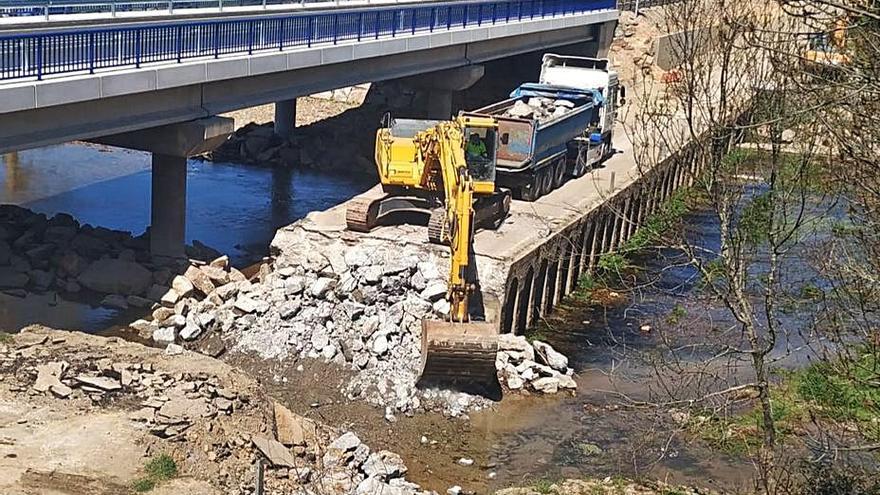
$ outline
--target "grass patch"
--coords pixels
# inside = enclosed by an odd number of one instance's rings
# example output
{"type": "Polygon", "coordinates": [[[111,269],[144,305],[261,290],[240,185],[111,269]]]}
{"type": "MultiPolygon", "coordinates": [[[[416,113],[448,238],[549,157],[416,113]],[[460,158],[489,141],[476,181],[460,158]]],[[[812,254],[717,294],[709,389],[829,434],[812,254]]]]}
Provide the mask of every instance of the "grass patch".
{"type": "Polygon", "coordinates": [[[531,487],[537,492],[543,494],[551,494],[555,491],[553,489],[554,482],[550,480],[545,478],[537,481],[531,487]]]}
{"type": "Polygon", "coordinates": [[[132,487],[135,492],[141,493],[151,491],[156,486],[156,482],[154,480],[145,477],[137,480],[134,482],[132,487]]]}
{"type": "Polygon", "coordinates": [[[688,314],[686,309],[680,304],[676,304],[674,308],[667,315],[665,319],[667,324],[671,325],[675,325],[682,321],[688,314]]]}
{"type": "Polygon", "coordinates": [[[0,344],[5,344],[12,343],[14,339],[13,340],[13,335],[10,333],[0,331],[0,344]]]}
{"type": "Polygon", "coordinates": [[[809,404],[813,413],[818,416],[853,423],[865,437],[875,441],[880,439],[880,358],[877,353],[862,349],[853,360],[847,362],[819,363],[793,375],[792,382],[798,396],[809,404]]]}
{"type": "MultiPolygon", "coordinates": [[[[781,372],[781,381],[773,386],[770,393],[773,420],[780,440],[797,433],[800,428],[809,424],[815,419],[841,423],[849,430],[856,431],[868,441],[880,441],[880,361],[876,352],[858,348],[857,358],[847,362],[817,363],[801,370],[781,372]]],[[[712,446],[729,454],[742,455],[756,450],[761,444],[761,433],[763,426],[763,415],[759,407],[754,407],[742,413],[728,417],[721,417],[708,413],[704,415],[693,414],[687,424],[688,430],[712,446]]]]}
{"type": "Polygon", "coordinates": [[[161,483],[176,476],[178,472],[177,466],[174,460],[166,454],[161,454],[149,460],[145,466],[144,470],[146,475],[134,482],[132,487],[135,492],[146,492],[151,490],[161,483]]]}

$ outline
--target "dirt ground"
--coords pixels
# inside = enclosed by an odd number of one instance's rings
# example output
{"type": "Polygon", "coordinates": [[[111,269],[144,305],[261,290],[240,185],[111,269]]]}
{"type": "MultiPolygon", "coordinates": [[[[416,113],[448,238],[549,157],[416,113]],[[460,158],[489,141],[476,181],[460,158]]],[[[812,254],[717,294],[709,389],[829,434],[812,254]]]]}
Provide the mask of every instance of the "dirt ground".
{"type": "Polygon", "coordinates": [[[5,333],[0,348],[0,492],[11,495],[26,494],[106,494],[129,493],[132,483],[143,475],[143,465],[153,456],[164,453],[174,458],[183,477],[159,488],[155,493],[220,493],[206,480],[243,475],[250,467],[250,454],[241,450],[218,462],[205,462],[213,448],[226,443],[233,434],[266,432],[272,425],[266,396],[252,379],[219,361],[189,352],[173,356],[159,350],[113,337],[109,338],[32,326],[13,336],[5,333]],[[173,402],[178,388],[190,390],[206,385],[234,393],[230,412],[206,411],[204,416],[184,419],[186,427],[177,434],[163,438],[165,431],[157,436],[159,425],[142,419],[145,401],[157,398],[173,402]],[[111,379],[110,369],[123,370],[126,376],[106,390],[88,386],[78,381],[81,375],[111,379]],[[65,370],[49,391],[40,391],[39,380],[44,374],[40,367],[59,362],[65,370]]]}
{"type": "MultiPolygon", "coordinates": [[[[367,91],[366,86],[356,86],[349,88],[345,88],[346,93],[327,92],[316,95],[297,98],[297,105],[296,126],[304,126],[340,114],[349,109],[357,107],[362,103],[367,91]]],[[[274,120],[274,104],[267,104],[222,114],[235,120],[235,128],[237,129],[249,123],[265,124],[274,120]]]]}

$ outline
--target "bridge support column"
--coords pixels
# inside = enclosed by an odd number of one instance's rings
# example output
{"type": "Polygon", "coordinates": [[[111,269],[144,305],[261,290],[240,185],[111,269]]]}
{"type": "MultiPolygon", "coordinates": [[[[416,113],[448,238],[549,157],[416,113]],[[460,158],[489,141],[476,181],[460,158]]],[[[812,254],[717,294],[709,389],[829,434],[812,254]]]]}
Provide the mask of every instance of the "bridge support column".
{"type": "Polygon", "coordinates": [[[295,128],[296,116],[296,98],[279,101],[275,103],[274,113],[275,117],[274,124],[274,131],[276,135],[285,139],[289,139],[293,136],[293,132],[295,128]]]}
{"type": "Polygon", "coordinates": [[[178,156],[153,153],[152,159],[151,217],[150,240],[150,248],[153,255],[176,258],[185,256],[186,198],[186,188],[187,158],[183,156],[178,156]]]}
{"type": "Polygon", "coordinates": [[[210,117],[202,119],[96,138],[91,141],[109,145],[152,152],[152,176],[150,241],[152,254],[161,257],[185,257],[186,190],[187,157],[194,156],[216,148],[235,130],[232,118],[210,117]]]}
{"type": "Polygon", "coordinates": [[[403,86],[413,88],[422,92],[426,98],[425,107],[426,114],[428,119],[447,120],[453,115],[453,94],[458,91],[462,91],[471,87],[483,77],[486,68],[482,65],[470,65],[464,67],[432,72],[404,78],[400,80],[403,86]]]}

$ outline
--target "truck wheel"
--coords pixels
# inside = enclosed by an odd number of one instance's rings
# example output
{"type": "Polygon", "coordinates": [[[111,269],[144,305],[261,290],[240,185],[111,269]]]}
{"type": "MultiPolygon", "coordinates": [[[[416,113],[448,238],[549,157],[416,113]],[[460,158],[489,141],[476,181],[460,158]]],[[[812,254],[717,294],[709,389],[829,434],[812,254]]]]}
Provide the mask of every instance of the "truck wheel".
{"type": "Polygon", "coordinates": [[[566,162],[564,157],[561,157],[556,163],[553,167],[552,171],[553,177],[553,184],[552,188],[554,189],[558,188],[565,182],[566,162]]]}
{"type": "Polygon", "coordinates": [[[551,192],[555,187],[554,174],[555,167],[552,165],[544,167],[540,172],[541,182],[541,195],[545,195],[551,192]]]}
{"type": "Polygon", "coordinates": [[[577,178],[581,177],[586,173],[587,169],[587,158],[585,150],[579,150],[575,158],[571,173],[572,177],[577,178]]]}
{"type": "Polygon", "coordinates": [[[541,180],[542,174],[539,172],[533,172],[529,182],[518,189],[517,197],[523,201],[532,202],[538,199],[542,195],[541,186],[542,182],[541,180]]]}

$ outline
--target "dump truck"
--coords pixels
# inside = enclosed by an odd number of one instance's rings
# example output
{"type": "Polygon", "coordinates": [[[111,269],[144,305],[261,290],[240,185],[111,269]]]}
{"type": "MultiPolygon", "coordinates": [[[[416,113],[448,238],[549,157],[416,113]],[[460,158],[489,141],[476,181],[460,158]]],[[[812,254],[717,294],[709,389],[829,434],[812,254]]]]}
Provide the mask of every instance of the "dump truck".
{"type": "Polygon", "coordinates": [[[496,186],[512,190],[515,198],[527,201],[534,201],[560,186],[569,178],[579,177],[613,153],[613,128],[618,107],[625,103],[625,90],[619,83],[617,74],[607,59],[544,54],[539,82],[522,84],[510,94],[510,98],[470,112],[463,112],[463,116],[493,118],[498,122],[497,178],[496,186]]]}

